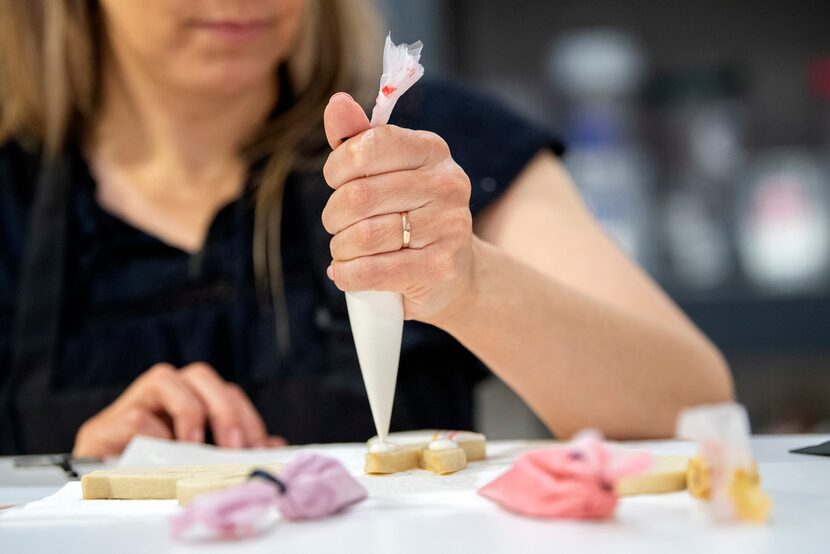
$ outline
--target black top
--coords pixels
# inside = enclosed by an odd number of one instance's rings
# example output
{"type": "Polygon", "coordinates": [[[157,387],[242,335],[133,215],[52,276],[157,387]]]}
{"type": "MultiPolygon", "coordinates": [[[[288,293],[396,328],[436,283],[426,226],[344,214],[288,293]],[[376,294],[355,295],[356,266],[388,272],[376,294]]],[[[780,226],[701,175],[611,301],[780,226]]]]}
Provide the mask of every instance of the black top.
{"type": "MultiPolygon", "coordinates": [[[[285,189],[282,249],[291,341],[287,355],[278,353],[272,309],[255,285],[252,260],[253,206],[252,187],[216,214],[202,251],[195,256],[166,244],[102,210],[95,200],[95,183],[76,145],[68,144],[59,183],[40,184],[40,188],[64,185],[66,193],[51,202],[65,208],[65,235],[57,248],[63,254],[42,256],[52,269],[33,268],[27,256],[39,228],[47,237],[60,219],[36,211],[40,157],[11,142],[0,147],[0,362],[3,420],[10,407],[17,423],[14,432],[0,430],[0,453],[70,451],[78,426],[114,399],[133,379],[157,362],[168,362],[178,367],[198,360],[210,363],[225,379],[237,382],[248,392],[271,432],[295,443],[365,440],[375,432],[356,357],[343,295],[326,276],[329,238],[319,220],[330,192],[319,171],[291,174],[285,189]],[[21,339],[17,314],[28,309],[20,296],[22,273],[31,284],[44,275],[57,276],[56,338],[51,367],[18,376],[10,394],[8,385],[13,348],[21,339]]],[[[434,131],[446,140],[457,163],[467,172],[472,184],[471,211],[475,214],[504,191],[534,154],[547,146],[559,155],[562,146],[549,132],[522,119],[489,98],[444,83],[426,82],[417,85],[399,101],[390,123],[409,128],[434,131]]],[[[472,385],[486,373],[480,363],[450,336],[425,324],[406,322],[392,430],[415,428],[472,428],[472,385]]],[[[36,304],[50,295],[31,285],[36,304]]],[[[35,335],[49,331],[37,328],[44,316],[33,313],[35,335]]]]}

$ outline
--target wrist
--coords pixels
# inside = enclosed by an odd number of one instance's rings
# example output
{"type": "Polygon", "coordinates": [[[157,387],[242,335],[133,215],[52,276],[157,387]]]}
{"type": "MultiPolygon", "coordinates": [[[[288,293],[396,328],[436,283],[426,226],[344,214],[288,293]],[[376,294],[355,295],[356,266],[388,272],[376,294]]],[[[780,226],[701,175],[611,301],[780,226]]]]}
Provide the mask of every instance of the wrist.
{"type": "Polygon", "coordinates": [[[481,301],[489,272],[490,260],[493,254],[494,247],[473,235],[471,247],[472,252],[470,272],[466,286],[459,296],[451,305],[427,322],[451,334],[455,335],[481,311],[481,301]]]}

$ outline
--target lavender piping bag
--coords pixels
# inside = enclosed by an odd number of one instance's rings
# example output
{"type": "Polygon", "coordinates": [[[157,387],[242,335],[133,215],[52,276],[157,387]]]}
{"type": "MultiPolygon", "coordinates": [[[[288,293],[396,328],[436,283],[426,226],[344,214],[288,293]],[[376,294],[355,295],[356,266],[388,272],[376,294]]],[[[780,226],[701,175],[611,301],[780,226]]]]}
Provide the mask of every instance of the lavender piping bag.
{"type": "Polygon", "coordinates": [[[301,453],[294,457],[277,476],[261,470],[253,471],[248,482],[225,490],[200,496],[172,519],[173,538],[206,537],[226,539],[247,537],[261,532],[276,522],[275,509],[279,511],[286,520],[320,519],[334,514],[349,506],[367,498],[367,491],[353,478],[339,461],[314,453],[301,453]]]}

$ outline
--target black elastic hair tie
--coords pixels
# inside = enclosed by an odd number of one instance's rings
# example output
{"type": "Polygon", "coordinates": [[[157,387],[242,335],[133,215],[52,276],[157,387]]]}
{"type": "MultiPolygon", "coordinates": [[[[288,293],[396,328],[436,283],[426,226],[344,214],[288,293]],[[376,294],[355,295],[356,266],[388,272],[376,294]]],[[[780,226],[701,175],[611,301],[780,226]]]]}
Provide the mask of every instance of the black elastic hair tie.
{"type": "Polygon", "coordinates": [[[272,483],[277,486],[281,494],[285,494],[287,490],[286,484],[274,475],[264,470],[259,469],[255,469],[248,476],[249,480],[257,477],[263,479],[272,483]]]}

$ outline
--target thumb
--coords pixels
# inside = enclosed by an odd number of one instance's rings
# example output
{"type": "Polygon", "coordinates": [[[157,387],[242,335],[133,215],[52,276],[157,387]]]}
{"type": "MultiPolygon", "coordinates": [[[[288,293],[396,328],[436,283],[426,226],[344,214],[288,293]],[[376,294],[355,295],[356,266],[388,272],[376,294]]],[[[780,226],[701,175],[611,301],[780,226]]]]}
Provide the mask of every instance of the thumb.
{"type": "Polygon", "coordinates": [[[327,139],[332,149],[335,149],[346,140],[370,128],[370,122],[360,105],[348,94],[344,92],[340,92],[332,96],[324,112],[324,126],[327,139]]]}

